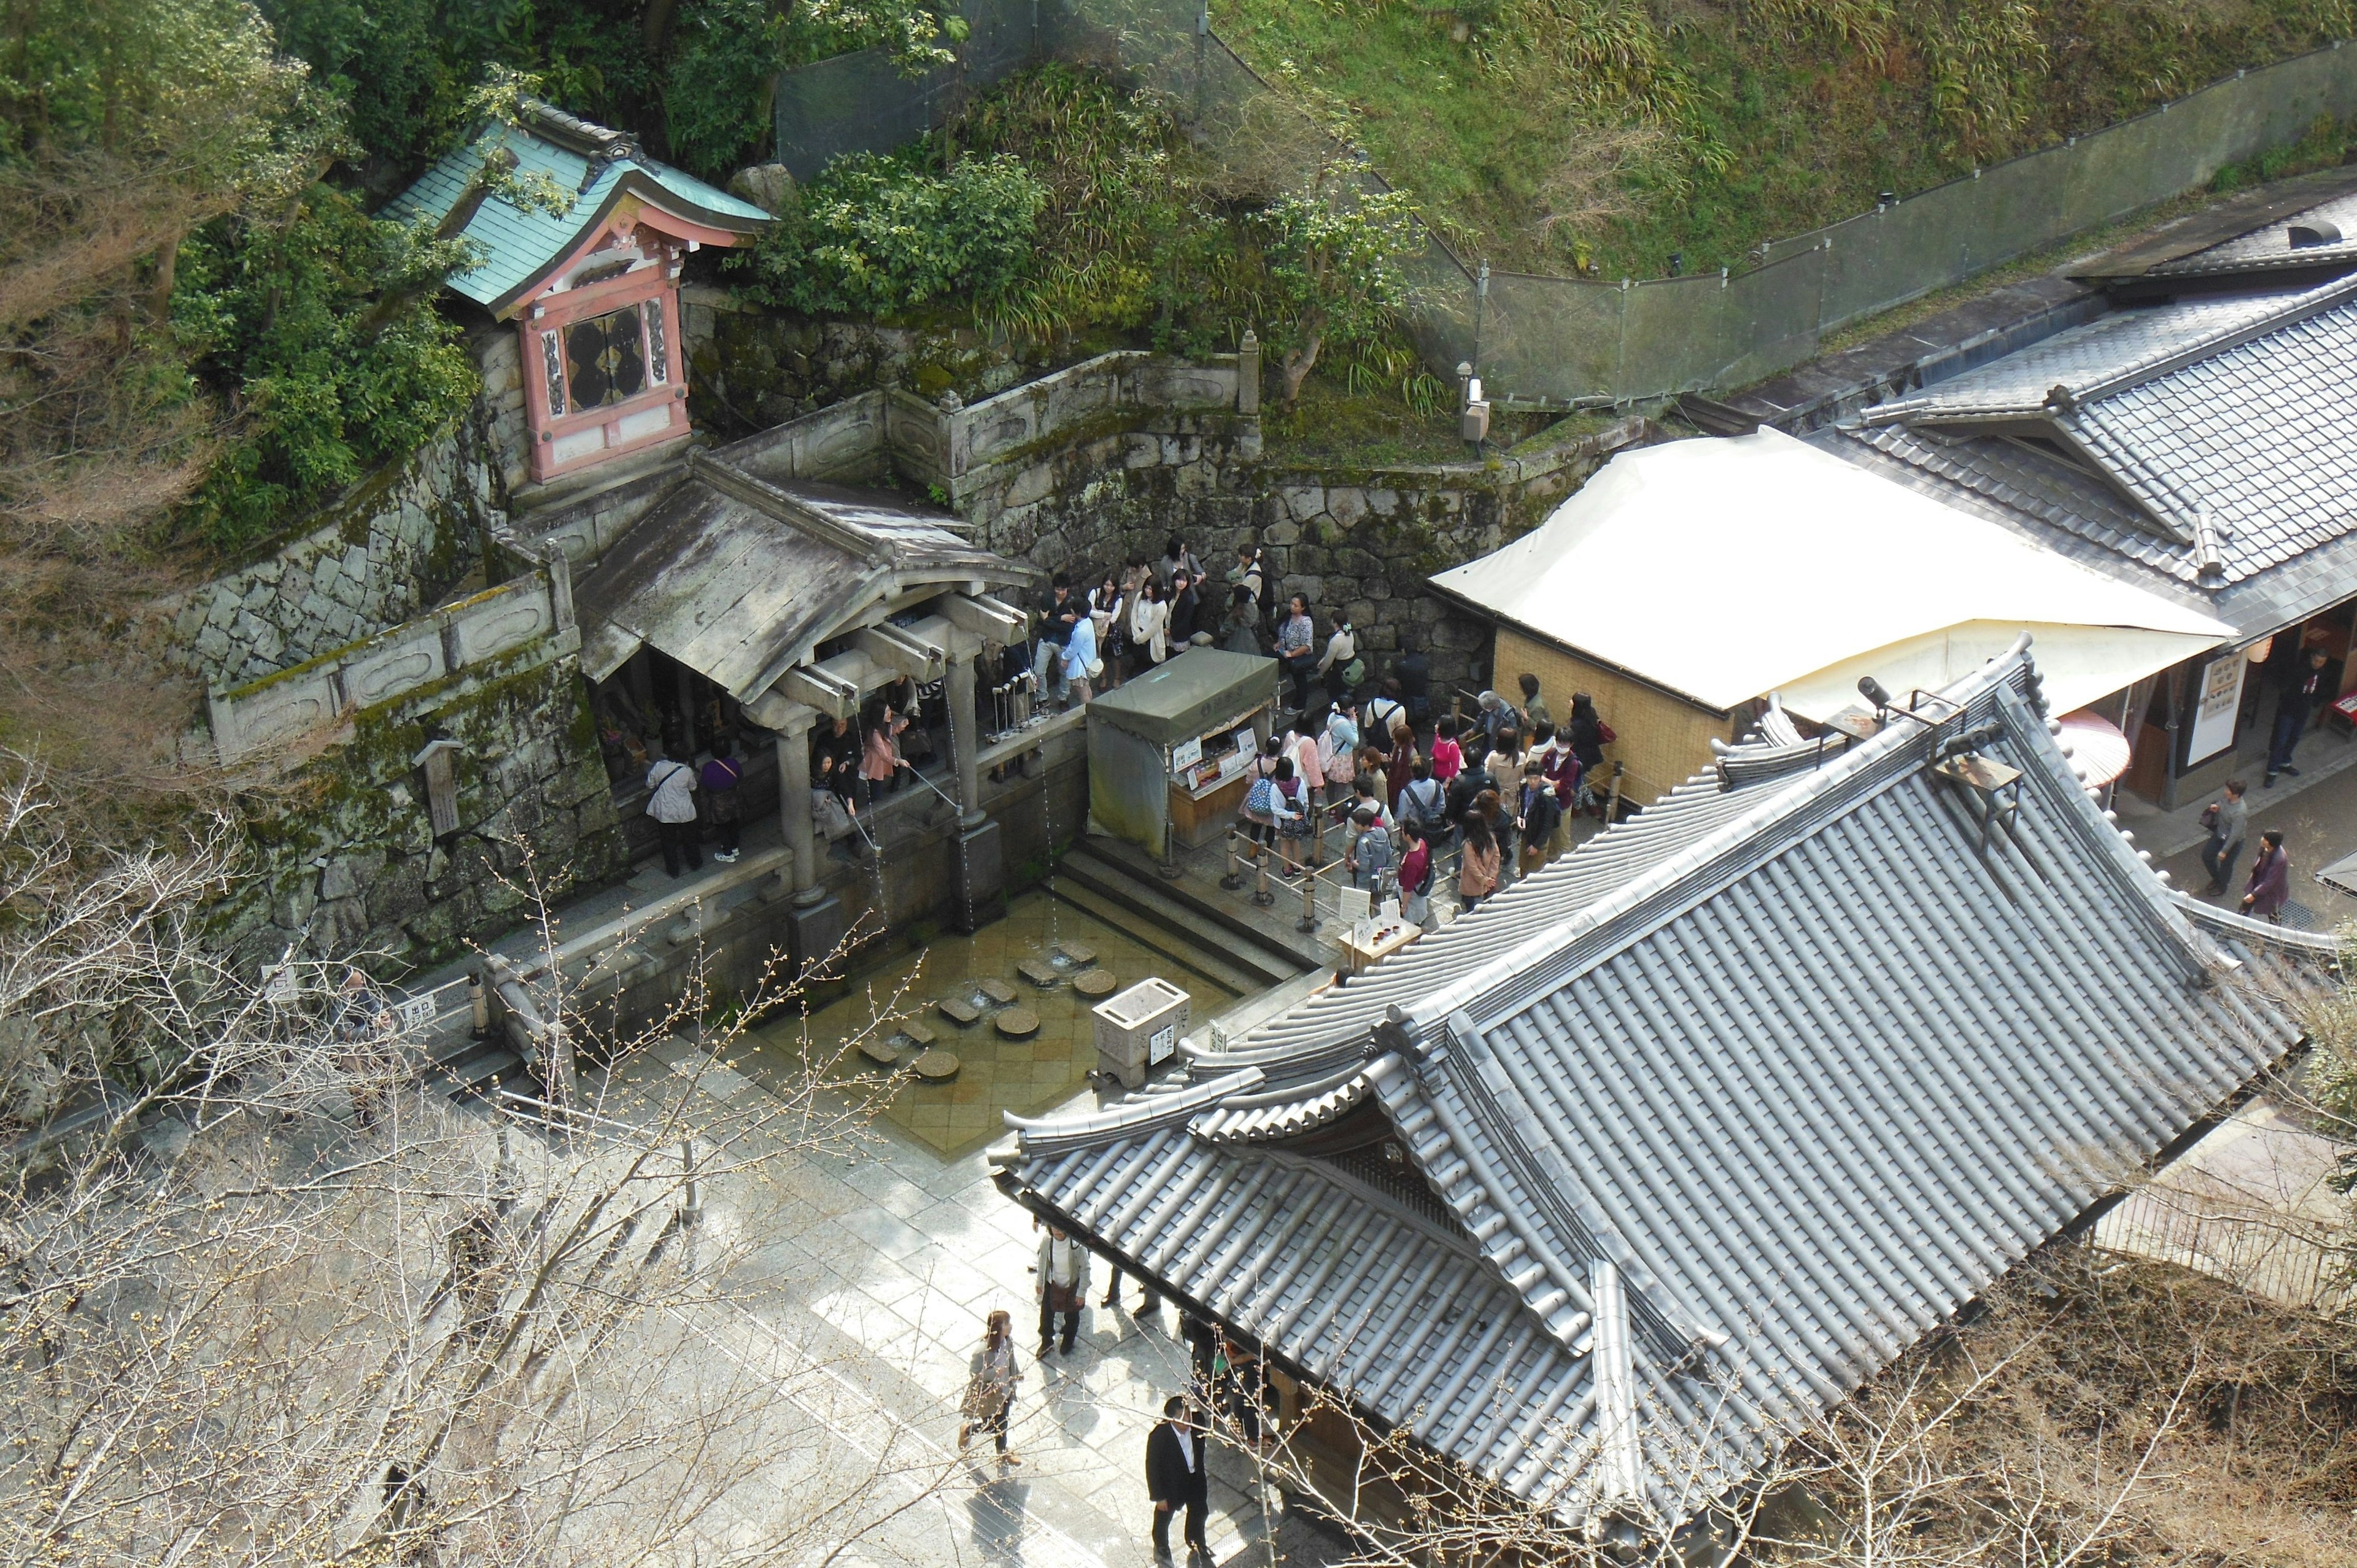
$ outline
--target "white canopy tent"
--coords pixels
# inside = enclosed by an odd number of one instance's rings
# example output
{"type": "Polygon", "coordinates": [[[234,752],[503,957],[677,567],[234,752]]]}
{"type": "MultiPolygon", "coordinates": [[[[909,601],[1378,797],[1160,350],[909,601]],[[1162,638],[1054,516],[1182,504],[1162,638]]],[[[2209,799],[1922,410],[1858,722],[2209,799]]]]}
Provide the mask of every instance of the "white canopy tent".
{"type": "Polygon", "coordinates": [[[1946,686],[2030,632],[2052,710],[2067,713],[2231,638],[2233,628],[2195,609],[2089,570],[2012,533],[1781,434],[1764,429],[1749,436],[1676,441],[1620,454],[1536,530],[1492,553],[1433,579],[1447,590],[1533,632],[1720,712],[1775,692],[1792,713],[1819,719],[1857,703],[1857,677],[1871,674],[1895,693],[1946,686]]]}

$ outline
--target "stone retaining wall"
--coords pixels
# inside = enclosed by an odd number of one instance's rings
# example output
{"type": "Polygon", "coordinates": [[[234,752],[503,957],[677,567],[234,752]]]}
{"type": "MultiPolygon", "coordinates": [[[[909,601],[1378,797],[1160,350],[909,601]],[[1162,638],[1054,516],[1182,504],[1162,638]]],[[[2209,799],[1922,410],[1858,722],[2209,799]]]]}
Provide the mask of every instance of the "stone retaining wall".
{"type": "Polygon", "coordinates": [[[496,937],[533,914],[522,888],[524,845],[530,843],[533,872],[553,902],[619,874],[627,864],[576,654],[542,659],[544,638],[353,715],[350,738],[305,764],[267,796],[253,795],[247,827],[258,871],[225,911],[218,940],[240,963],[262,965],[294,946],[299,953],[361,956],[376,968],[393,972],[452,958],[469,941],[496,937]],[[455,741],[458,831],[436,840],[416,756],[434,739],[455,741]]]}
{"type": "Polygon", "coordinates": [[[931,402],[952,391],[971,403],[1015,385],[1026,372],[1023,361],[971,328],[897,328],[870,324],[809,320],[739,303],[726,287],[688,284],[681,291],[690,413],[697,428],[726,436],[765,430],[867,391],[901,387],[931,402]]]}
{"type": "Polygon", "coordinates": [[[290,669],[208,694],[209,721],[218,760],[226,765],[315,738],[341,737],[355,714],[523,648],[537,663],[576,652],[580,642],[572,610],[569,576],[560,557],[554,574],[543,568],[290,669]]]}
{"type": "Polygon", "coordinates": [[[270,555],[185,594],[173,615],[175,656],[210,688],[235,685],[296,665],[414,617],[457,583],[478,560],[482,533],[499,510],[490,466],[470,421],[372,476],[320,514],[318,523],[270,555]]]}

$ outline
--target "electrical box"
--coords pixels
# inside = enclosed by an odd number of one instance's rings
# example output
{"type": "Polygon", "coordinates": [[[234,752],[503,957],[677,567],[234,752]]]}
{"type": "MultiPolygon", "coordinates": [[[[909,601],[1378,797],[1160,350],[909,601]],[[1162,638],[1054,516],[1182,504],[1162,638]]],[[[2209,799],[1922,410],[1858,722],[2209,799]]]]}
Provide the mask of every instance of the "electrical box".
{"type": "Polygon", "coordinates": [[[1477,444],[1487,439],[1490,424],[1490,405],[1485,400],[1469,403],[1462,413],[1462,438],[1469,443],[1477,444]]]}
{"type": "Polygon", "coordinates": [[[1162,979],[1148,977],[1092,1009],[1099,1070],[1130,1089],[1141,1088],[1148,1072],[1175,1057],[1178,1036],[1189,1027],[1189,998],[1186,992],[1162,979]]]}

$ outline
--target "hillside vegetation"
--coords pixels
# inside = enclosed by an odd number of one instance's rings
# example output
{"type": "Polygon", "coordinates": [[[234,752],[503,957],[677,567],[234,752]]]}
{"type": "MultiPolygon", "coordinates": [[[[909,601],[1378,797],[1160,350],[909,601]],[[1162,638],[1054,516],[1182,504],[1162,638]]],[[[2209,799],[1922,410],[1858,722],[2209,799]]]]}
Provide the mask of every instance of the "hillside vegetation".
{"type": "Polygon", "coordinates": [[[1468,0],[1456,11],[1402,0],[1212,0],[1214,28],[1263,75],[1341,114],[1379,168],[1454,230],[1465,253],[1515,270],[1644,276],[1742,265],[1752,246],[1870,208],[1880,191],[1914,192],[1992,162],[2133,115],[2244,67],[2267,64],[2349,36],[2357,21],[2351,0],[1468,0]]]}

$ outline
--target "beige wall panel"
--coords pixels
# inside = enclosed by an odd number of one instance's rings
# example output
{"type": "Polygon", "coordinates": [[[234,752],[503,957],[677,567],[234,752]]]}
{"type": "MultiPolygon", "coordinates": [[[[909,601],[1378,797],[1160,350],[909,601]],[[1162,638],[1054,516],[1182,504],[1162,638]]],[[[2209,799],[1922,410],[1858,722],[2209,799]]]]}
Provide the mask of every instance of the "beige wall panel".
{"type": "Polygon", "coordinates": [[[1506,626],[1496,629],[1492,668],[1495,688],[1511,701],[1519,701],[1518,675],[1526,671],[1539,677],[1544,700],[1558,722],[1568,716],[1572,694],[1584,690],[1595,698],[1598,712],[1619,737],[1607,749],[1607,760],[1624,763],[1623,795],[1644,805],[1713,761],[1710,740],[1732,738],[1732,720],[1506,626]]]}

